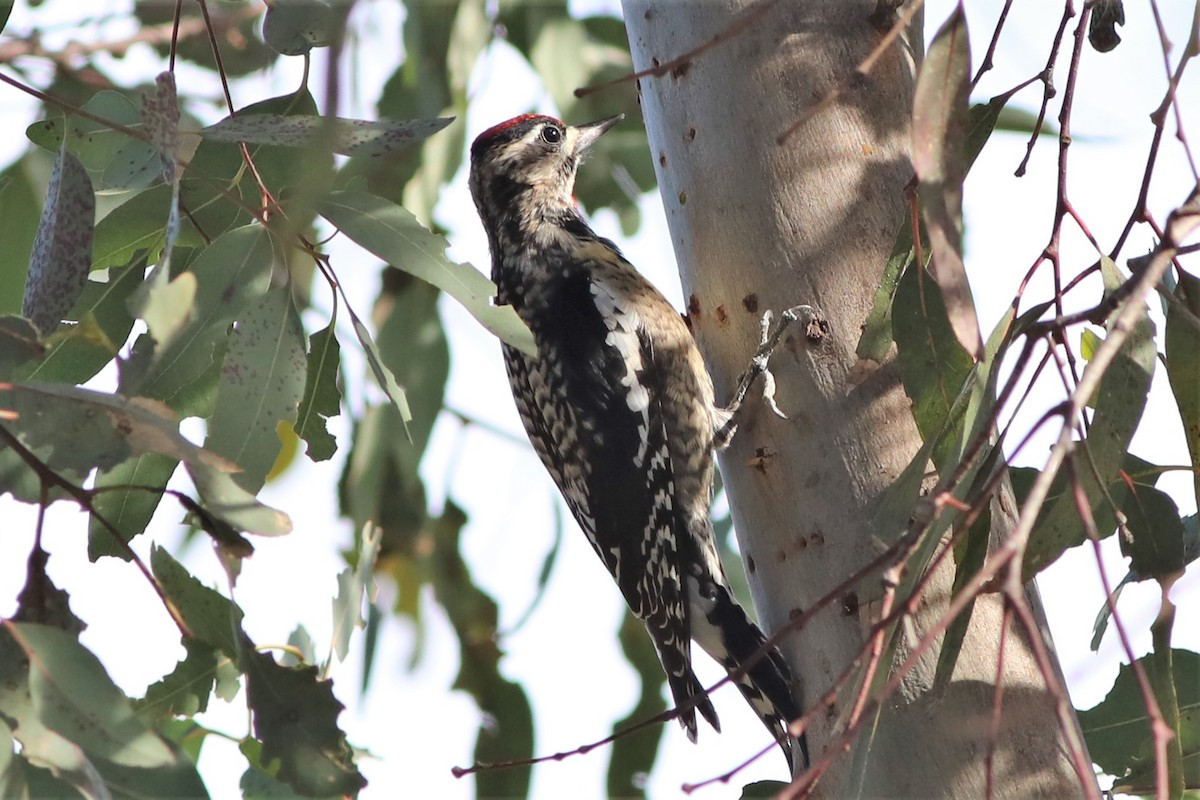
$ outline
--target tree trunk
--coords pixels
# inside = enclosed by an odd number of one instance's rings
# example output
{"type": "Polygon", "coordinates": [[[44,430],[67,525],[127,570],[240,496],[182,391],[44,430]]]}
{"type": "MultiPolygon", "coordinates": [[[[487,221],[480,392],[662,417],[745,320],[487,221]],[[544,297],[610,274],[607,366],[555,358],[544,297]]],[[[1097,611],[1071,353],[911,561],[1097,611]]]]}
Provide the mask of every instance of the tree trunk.
{"type": "MultiPolygon", "coordinates": [[[[724,38],[663,75],[640,80],[642,106],[693,328],[714,376],[719,399],[726,399],[755,346],[761,312],[806,303],[816,306],[832,326],[820,344],[810,344],[798,330],[789,335],[773,363],[784,421],[756,407],[720,461],[759,617],[767,630],[775,630],[881,552],[870,523],[881,496],[922,445],[892,364],[858,364],[854,349],[906,208],[902,190],[910,179],[909,126],[916,57],[922,50],[919,15],[904,40],[881,57],[867,79],[851,83],[840,100],[814,116],[781,147],[775,138],[852,73],[887,30],[873,22],[874,0],[647,2],[625,0],[625,17],[635,64],[640,71],[668,62],[718,36],[724,38]]],[[[820,783],[817,797],[846,797],[861,784],[863,797],[983,797],[1002,609],[996,594],[979,600],[953,681],[942,695],[930,692],[937,655],[934,647],[902,684],[873,739],[865,773],[850,780],[845,759],[820,783]]],[[[1003,717],[996,746],[993,798],[1070,797],[1081,794],[1026,637],[1013,628],[1005,643],[1003,717]]],[[[876,609],[877,575],[781,645],[804,685],[805,705],[816,703],[859,650],[876,609]]],[[[900,647],[899,658],[939,618],[954,578],[949,558],[900,647]]],[[[814,761],[842,729],[852,696],[844,692],[809,732],[814,761]]],[[[1001,534],[1011,518],[994,512],[1001,534]]]]}

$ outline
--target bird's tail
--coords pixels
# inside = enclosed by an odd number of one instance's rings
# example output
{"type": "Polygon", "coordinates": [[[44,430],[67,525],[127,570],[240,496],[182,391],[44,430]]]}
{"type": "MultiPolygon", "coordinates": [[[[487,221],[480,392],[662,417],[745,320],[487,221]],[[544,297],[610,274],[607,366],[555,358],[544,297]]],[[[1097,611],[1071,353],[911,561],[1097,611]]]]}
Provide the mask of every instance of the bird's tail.
{"type": "Polygon", "coordinates": [[[709,588],[713,598],[703,597],[697,612],[692,619],[692,637],[731,674],[740,673],[734,681],[743,696],[782,748],[793,774],[798,766],[806,768],[810,765],[806,736],[794,737],[788,731],[789,723],[803,715],[792,693],[793,681],[790,670],[779,651],[773,646],[768,646],[764,634],[746,615],[724,586],[713,585],[709,588]],[[751,665],[742,672],[743,664],[751,665]]]}
{"type": "Polygon", "coordinates": [[[693,743],[697,740],[696,710],[698,710],[704,718],[716,731],[720,732],[719,719],[705,689],[693,672],[687,653],[691,643],[685,642],[682,649],[673,642],[666,642],[651,629],[651,636],[666,674],[668,685],[678,711],[678,720],[693,743]]]}

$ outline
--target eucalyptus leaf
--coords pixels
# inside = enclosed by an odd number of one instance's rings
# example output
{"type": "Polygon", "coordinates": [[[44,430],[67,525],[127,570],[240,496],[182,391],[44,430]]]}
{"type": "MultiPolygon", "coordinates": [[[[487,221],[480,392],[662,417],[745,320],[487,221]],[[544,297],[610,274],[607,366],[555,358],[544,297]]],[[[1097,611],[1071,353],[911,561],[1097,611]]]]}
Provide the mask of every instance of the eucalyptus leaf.
{"type": "Polygon", "coordinates": [[[332,323],[309,337],[305,386],[294,427],[295,433],[307,443],[307,454],[314,462],[328,460],[336,451],[336,441],[326,426],[327,420],[339,414],[341,401],[341,393],[338,387],[340,364],[340,347],[332,323]]]}
{"type": "Polygon", "coordinates": [[[962,186],[967,167],[964,145],[968,123],[968,99],[970,87],[970,56],[965,12],[960,2],[932,40],[918,76],[913,105],[913,161],[920,183],[919,189],[924,221],[929,233],[932,252],[931,268],[944,297],[949,319],[959,344],[977,361],[984,358],[984,345],[962,258],[962,186]]]}
{"type": "Polygon", "coordinates": [[[137,718],[128,699],[113,683],[96,657],[81,645],[73,634],[51,627],[30,623],[6,623],[10,634],[29,661],[29,690],[39,718],[50,728],[77,743],[89,754],[127,766],[144,767],[160,767],[172,764],[175,758],[169,747],[137,718]]]}
{"type": "Polygon", "coordinates": [[[365,627],[366,621],[362,613],[363,603],[372,599],[374,585],[372,577],[381,542],[382,530],[369,524],[364,529],[360,538],[360,545],[355,564],[342,570],[338,576],[338,592],[333,601],[333,650],[339,660],[344,660],[348,652],[349,642],[354,629],[365,627]]]}
{"type": "Polygon", "coordinates": [[[255,735],[262,744],[262,758],[265,763],[280,762],[274,777],[306,796],[354,795],[366,784],[366,780],[355,766],[353,753],[336,721],[344,707],[334,696],[329,681],[319,680],[316,667],[291,668],[280,666],[269,655],[246,650],[243,654],[240,664],[246,676],[248,702],[252,712],[255,735]]]}
{"type": "Polygon", "coordinates": [[[48,447],[47,463],[70,469],[110,468],[126,458],[143,453],[159,453],[184,462],[207,511],[240,530],[266,534],[287,533],[292,527],[287,515],[258,503],[254,496],[236,485],[229,474],[237,469],[226,460],[189,442],[179,432],[173,412],[161,403],[144,397],[130,398],[70,386],[18,383],[0,391],[0,407],[17,411],[17,420],[5,424],[30,447],[48,447]]]}
{"type": "Polygon", "coordinates": [[[336,23],[332,8],[322,0],[276,0],[267,7],[263,23],[263,38],[267,45],[280,54],[291,56],[306,54],[314,48],[329,46],[336,31],[336,23]]]}
{"type": "Polygon", "coordinates": [[[319,116],[260,114],[227,118],[203,130],[202,135],[211,141],[274,145],[290,147],[318,148],[343,155],[371,158],[385,157],[403,151],[449,125],[454,118],[442,118],[426,120],[361,120],[319,116]]]}
{"type": "Polygon", "coordinates": [[[445,256],[446,240],[425,228],[405,209],[382,198],[363,192],[346,190],[333,193],[320,207],[320,213],[343,233],[365,249],[395,267],[432,284],[458,300],[477,320],[506,343],[531,355],[536,353],[532,335],[510,307],[490,305],[497,289],[494,284],[470,265],[452,262],[445,256]]]}
{"type": "Polygon", "coordinates": [[[282,447],[277,430],[280,423],[293,424],[304,391],[305,373],[304,331],[287,286],[278,286],[246,305],[231,337],[220,379],[216,404],[209,426],[205,448],[239,465],[242,470],[234,477],[238,484],[250,492],[258,492],[282,447]]]}

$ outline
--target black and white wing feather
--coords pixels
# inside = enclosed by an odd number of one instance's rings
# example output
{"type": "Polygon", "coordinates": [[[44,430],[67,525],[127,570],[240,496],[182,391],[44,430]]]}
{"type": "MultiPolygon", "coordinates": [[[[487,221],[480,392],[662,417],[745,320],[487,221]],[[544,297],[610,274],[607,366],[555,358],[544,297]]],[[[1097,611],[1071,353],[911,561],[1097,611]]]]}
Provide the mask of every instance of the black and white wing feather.
{"type": "Polygon", "coordinates": [[[691,668],[689,611],[681,569],[681,543],[688,532],[675,504],[675,481],[667,437],[650,342],[635,311],[621,308],[619,295],[594,276],[582,271],[565,276],[532,327],[540,356],[534,360],[508,347],[504,353],[518,406],[530,438],[593,547],[615,579],[630,609],[646,624],[668,676],[673,696],[684,705],[679,719],[694,740],[696,733],[694,707],[718,729],[716,714],[691,668]]]}

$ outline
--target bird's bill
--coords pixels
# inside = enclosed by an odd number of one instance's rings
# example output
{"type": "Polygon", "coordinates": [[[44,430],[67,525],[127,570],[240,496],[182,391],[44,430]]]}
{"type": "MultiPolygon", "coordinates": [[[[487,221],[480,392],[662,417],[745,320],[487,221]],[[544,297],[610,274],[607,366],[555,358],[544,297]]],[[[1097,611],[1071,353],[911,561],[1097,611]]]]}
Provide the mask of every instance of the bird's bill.
{"type": "Polygon", "coordinates": [[[591,147],[601,135],[625,118],[623,113],[612,117],[577,126],[576,154],[581,154],[591,147]]]}

